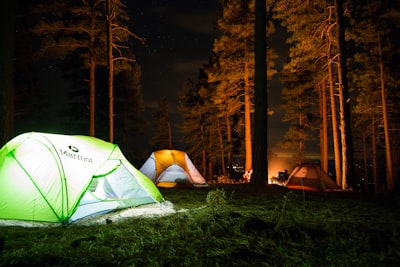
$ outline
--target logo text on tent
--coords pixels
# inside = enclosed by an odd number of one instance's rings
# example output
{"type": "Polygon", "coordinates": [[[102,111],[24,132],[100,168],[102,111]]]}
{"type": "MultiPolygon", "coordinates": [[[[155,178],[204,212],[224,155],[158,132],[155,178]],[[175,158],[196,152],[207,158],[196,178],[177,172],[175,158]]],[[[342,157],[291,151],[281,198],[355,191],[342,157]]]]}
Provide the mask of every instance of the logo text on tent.
{"type": "Polygon", "coordinates": [[[64,156],[66,156],[70,158],[86,162],[91,163],[93,163],[93,159],[89,157],[85,157],[74,153],[69,152],[65,150],[60,149],[60,154],[64,156]]]}
{"type": "Polygon", "coordinates": [[[73,146],[72,147],[71,145],[67,147],[72,151],[76,153],[80,151],[79,150],[77,147],[73,146]]]}

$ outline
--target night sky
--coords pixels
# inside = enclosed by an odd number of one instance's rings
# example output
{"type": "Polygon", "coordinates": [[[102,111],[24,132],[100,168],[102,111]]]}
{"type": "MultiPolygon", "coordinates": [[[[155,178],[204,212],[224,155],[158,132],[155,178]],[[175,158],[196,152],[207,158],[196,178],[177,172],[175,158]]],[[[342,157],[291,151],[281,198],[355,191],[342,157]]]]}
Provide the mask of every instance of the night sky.
{"type": "MultiPolygon", "coordinates": [[[[133,52],[142,68],[142,91],[146,107],[144,115],[148,122],[147,126],[149,131],[153,125],[151,120],[152,114],[158,107],[158,102],[165,97],[169,103],[170,118],[173,124],[173,137],[178,149],[184,149],[179,142],[181,137],[176,124],[180,122],[181,116],[177,109],[178,99],[178,92],[182,90],[183,83],[188,77],[196,84],[199,71],[208,61],[212,53],[213,43],[218,34],[215,25],[217,16],[218,0],[136,0],[127,2],[127,11],[130,18],[129,29],[135,34],[146,40],[145,45],[138,41],[134,41],[132,45],[133,52]]],[[[276,74],[274,80],[269,82],[269,107],[275,111],[274,115],[269,117],[268,125],[269,127],[268,142],[270,149],[275,150],[274,145],[281,141],[288,127],[281,122],[283,113],[278,107],[280,103],[280,93],[282,85],[278,82],[278,78],[276,74]]],[[[285,44],[285,33],[280,29],[273,37],[271,45],[278,50],[279,57],[278,68],[285,61],[288,48],[285,44]]],[[[67,87],[71,85],[66,81],[60,84],[61,73],[51,66],[46,66],[44,73],[46,82],[51,84],[50,88],[67,87]]],[[[52,100],[52,109],[59,110],[66,108],[66,94],[62,93],[69,90],[53,90],[49,96],[52,100]]]]}
{"type": "MultiPolygon", "coordinates": [[[[214,39],[218,36],[215,25],[219,0],[156,0],[152,1],[140,0],[138,1],[128,1],[127,7],[131,20],[130,28],[133,32],[146,40],[146,47],[137,41],[133,49],[142,68],[143,75],[142,79],[143,93],[146,104],[146,113],[151,114],[157,107],[158,101],[163,98],[167,99],[170,105],[170,117],[174,120],[179,120],[180,116],[176,109],[178,101],[177,93],[181,90],[185,79],[190,78],[196,83],[199,71],[211,56],[214,39]]],[[[278,142],[280,142],[287,128],[281,121],[283,112],[279,110],[281,85],[276,76],[273,81],[269,81],[269,107],[275,111],[274,115],[269,117],[269,143],[271,148],[278,142]]],[[[274,47],[280,55],[278,68],[285,59],[288,49],[285,44],[284,33],[280,28],[272,39],[274,47]]]]}
{"type": "Polygon", "coordinates": [[[178,101],[177,92],[181,90],[185,79],[190,78],[196,83],[199,70],[208,60],[211,55],[213,41],[217,34],[214,26],[216,17],[217,0],[172,0],[165,1],[161,0],[155,1],[141,0],[128,2],[128,12],[131,18],[131,30],[136,34],[146,39],[146,47],[137,42],[133,49],[139,63],[142,67],[143,75],[142,79],[143,93],[147,108],[156,108],[159,100],[165,97],[170,102],[170,112],[176,112],[174,108],[178,101]]]}

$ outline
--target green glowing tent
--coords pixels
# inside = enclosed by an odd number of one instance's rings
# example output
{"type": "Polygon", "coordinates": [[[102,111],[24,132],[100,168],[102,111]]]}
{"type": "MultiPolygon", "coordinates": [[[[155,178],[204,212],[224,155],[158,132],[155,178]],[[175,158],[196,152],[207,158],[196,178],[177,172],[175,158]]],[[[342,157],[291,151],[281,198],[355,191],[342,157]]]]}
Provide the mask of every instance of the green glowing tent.
{"type": "Polygon", "coordinates": [[[88,216],[107,212],[119,209],[164,201],[163,197],[152,181],[128,162],[117,145],[92,137],[84,136],[62,135],[32,132],[19,135],[3,146],[0,151],[0,219],[68,223],[88,216]]]}

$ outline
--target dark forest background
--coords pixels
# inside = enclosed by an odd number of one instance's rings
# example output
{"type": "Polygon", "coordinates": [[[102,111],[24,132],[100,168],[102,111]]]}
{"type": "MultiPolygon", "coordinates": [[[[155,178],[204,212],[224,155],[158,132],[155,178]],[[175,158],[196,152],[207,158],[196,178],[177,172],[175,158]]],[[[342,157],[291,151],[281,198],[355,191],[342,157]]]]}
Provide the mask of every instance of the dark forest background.
{"type": "MultiPolygon", "coordinates": [[[[254,43],[255,1],[234,0],[220,1],[215,23],[219,36],[215,39],[208,64],[199,67],[198,80],[186,80],[177,96],[182,119],[178,124],[170,119],[169,102],[160,98],[158,110],[145,117],[141,81],[142,69],[135,56],[135,47],[143,41],[134,32],[125,1],[113,1],[113,81],[114,125],[112,130],[109,126],[109,66],[107,60],[107,37],[106,0],[32,1],[5,1],[2,13],[1,33],[4,38],[1,45],[1,105],[2,145],[18,134],[30,131],[91,135],[108,141],[111,130],[114,140],[134,164],[140,165],[153,149],[174,148],[175,143],[182,143],[201,172],[208,178],[220,173],[231,177],[236,158],[246,171],[251,169],[255,78],[254,43]],[[179,131],[182,140],[173,140],[171,131],[179,131]]],[[[290,126],[278,145],[284,151],[289,151],[291,164],[309,160],[308,152],[318,150],[319,162],[343,188],[359,185],[366,190],[387,190],[391,191],[398,186],[400,145],[399,99],[400,95],[398,74],[400,58],[399,39],[400,1],[355,0],[351,1],[295,1],[267,1],[267,28],[266,32],[267,76],[269,83],[278,77],[283,86],[280,112],[284,112],[283,122],[290,126]],[[281,53],[270,45],[277,28],[283,28],[287,36],[285,46],[289,47],[282,66],[276,62],[283,59],[281,53]],[[328,165],[333,160],[335,167],[328,165]]],[[[277,151],[270,150],[268,157],[270,161],[279,156],[277,151]]],[[[269,109],[268,113],[271,117],[277,110],[269,109]]]]}

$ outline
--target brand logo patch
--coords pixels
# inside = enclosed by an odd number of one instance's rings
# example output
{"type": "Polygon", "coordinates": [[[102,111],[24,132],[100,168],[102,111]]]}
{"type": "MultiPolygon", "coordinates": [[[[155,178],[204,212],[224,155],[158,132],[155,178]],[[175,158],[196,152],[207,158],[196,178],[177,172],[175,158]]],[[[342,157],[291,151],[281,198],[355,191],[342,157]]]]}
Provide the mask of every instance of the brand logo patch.
{"type": "Polygon", "coordinates": [[[73,146],[71,146],[71,145],[67,147],[73,152],[78,153],[79,151],[79,149],[77,147],[73,146]]]}

